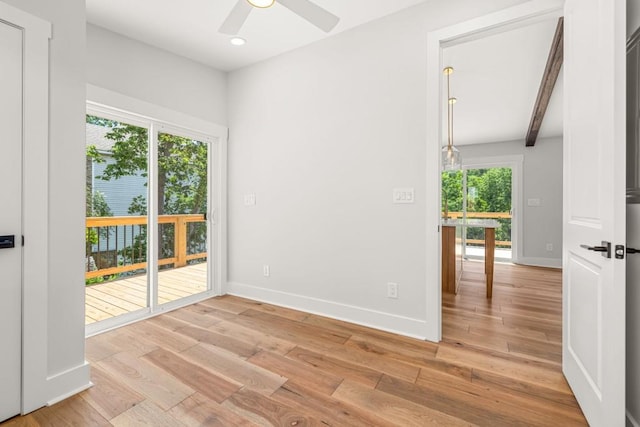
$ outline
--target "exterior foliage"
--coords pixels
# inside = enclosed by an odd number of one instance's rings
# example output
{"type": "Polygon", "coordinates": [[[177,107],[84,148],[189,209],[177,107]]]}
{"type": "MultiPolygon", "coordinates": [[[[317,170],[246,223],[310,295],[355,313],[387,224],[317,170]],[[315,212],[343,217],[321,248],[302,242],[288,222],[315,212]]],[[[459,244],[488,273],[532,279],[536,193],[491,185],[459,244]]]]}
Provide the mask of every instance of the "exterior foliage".
{"type": "MultiPolygon", "coordinates": [[[[498,212],[503,213],[511,211],[512,177],[512,170],[508,168],[490,168],[488,169],[469,169],[464,171],[467,177],[467,212],[498,212]]],[[[463,208],[463,171],[442,172],[442,199],[443,215],[447,212],[461,212],[463,208]]],[[[502,226],[496,230],[496,241],[511,241],[511,219],[498,219],[502,226]]],[[[483,233],[481,229],[469,228],[467,234],[467,239],[483,239],[483,233]]]]}

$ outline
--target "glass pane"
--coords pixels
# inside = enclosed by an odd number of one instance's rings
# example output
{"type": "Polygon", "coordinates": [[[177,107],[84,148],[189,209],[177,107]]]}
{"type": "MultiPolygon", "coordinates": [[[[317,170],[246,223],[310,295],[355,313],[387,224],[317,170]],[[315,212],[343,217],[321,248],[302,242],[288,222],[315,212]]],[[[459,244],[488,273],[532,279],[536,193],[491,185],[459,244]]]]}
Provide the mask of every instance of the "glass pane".
{"type": "Polygon", "coordinates": [[[161,304],[206,291],[207,287],[207,225],[205,219],[207,208],[208,182],[208,144],[203,142],[167,133],[158,133],[158,213],[159,245],[158,304],[161,304]]]}
{"type": "Polygon", "coordinates": [[[85,280],[86,284],[86,324],[91,323],[148,307],[147,262],[147,183],[148,132],[145,128],[94,116],[86,115],[86,240],[85,280]]]}
{"type": "MultiPolygon", "coordinates": [[[[500,227],[496,230],[496,248],[495,257],[501,259],[511,259],[511,224],[512,172],[511,168],[489,168],[485,169],[470,169],[466,171],[467,177],[467,191],[466,214],[467,218],[495,219],[500,223],[500,227]]],[[[475,256],[484,257],[484,229],[468,227],[466,231],[466,240],[465,255],[471,257],[475,256]]]]}

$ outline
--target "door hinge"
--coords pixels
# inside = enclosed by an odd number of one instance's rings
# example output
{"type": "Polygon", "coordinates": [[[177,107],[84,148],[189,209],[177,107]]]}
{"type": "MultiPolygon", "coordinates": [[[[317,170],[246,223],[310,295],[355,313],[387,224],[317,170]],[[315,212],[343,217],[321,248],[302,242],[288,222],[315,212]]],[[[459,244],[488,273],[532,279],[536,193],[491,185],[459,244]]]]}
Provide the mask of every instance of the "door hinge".
{"type": "Polygon", "coordinates": [[[21,244],[24,248],[25,242],[25,238],[23,234],[21,237],[21,244]]]}

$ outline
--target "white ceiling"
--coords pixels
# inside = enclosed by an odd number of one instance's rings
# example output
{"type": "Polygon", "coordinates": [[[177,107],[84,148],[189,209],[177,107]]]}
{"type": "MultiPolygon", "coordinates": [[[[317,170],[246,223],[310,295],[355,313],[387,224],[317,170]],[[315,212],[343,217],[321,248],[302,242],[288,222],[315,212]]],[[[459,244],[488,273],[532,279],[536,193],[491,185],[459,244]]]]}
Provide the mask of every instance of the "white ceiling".
{"type": "Polygon", "coordinates": [[[247,44],[240,47],[230,45],[229,36],[218,33],[219,28],[238,0],[86,0],[88,22],[146,43],[225,71],[230,71],[252,64],[305,45],[425,1],[419,0],[313,0],[313,2],[340,17],[340,22],[328,35],[286,8],[276,3],[273,7],[266,9],[253,9],[238,35],[247,40],[247,44]]]}
{"type": "MultiPolygon", "coordinates": [[[[86,0],[88,22],[224,71],[232,71],[305,45],[428,0],[313,0],[316,4],[342,18],[335,29],[327,34],[276,2],[271,9],[253,9],[239,34],[247,40],[247,44],[240,47],[229,44],[229,36],[218,33],[218,29],[238,0],[86,0]]],[[[501,33],[479,37],[472,41],[446,48],[443,55],[444,64],[456,68],[452,78],[452,95],[458,98],[455,108],[454,144],[459,145],[524,139],[526,134],[558,19],[551,19],[501,33]]],[[[558,136],[562,134],[562,75],[560,75],[538,137],[558,136]]]]}
{"type": "MultiPolygon", "coordinates": [[[[523,140],[526,135],[557,24],[557,17],[505,32],[481,38],[445,49],[443,55],[444,64],[453,66],[455,70],[451,76],[452,96],[458,98],[454,108],[454,144],[459,145],[516,140],[523,140]]],[[[562,73],[558,79],[539,133],[538,138],[562,135],[562,73]]]]}

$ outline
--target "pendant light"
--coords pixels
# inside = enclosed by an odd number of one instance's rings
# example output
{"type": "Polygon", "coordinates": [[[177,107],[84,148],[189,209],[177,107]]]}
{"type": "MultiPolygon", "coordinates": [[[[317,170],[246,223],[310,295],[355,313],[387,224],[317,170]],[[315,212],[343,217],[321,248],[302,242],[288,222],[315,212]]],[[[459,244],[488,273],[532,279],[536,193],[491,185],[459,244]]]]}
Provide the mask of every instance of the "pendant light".
{"type": "Polygon", "coordinates": [[[446,147],[445,145],[441,151],[442,161],[442,168],[446,171],[452,171],[461,169],[462,158],[459,151],[453,144],[453,105],[456,103],[457,99],[451,96],[450,85],[450,76],[454,70],[451,66],[444,68],[443,72],[447,79],[447,132],[448,138],[446,147]]]}
{"type": "Polygon", "coordinates": [[[260,8],[267,8],[272,6],[275,2],[275,0],[247,0],[249,4],[250,4],[255,7],[260,8]]]}

